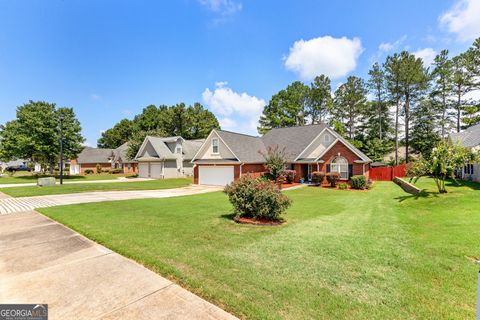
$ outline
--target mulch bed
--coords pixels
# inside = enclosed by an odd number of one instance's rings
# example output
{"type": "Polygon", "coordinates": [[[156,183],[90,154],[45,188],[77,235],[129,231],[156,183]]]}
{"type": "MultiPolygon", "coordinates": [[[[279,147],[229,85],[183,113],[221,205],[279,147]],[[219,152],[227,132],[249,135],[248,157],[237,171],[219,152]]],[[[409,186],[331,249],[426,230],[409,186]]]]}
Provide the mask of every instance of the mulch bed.
{"type": "Polygon", "coordinates": [[[285,221],[272,221],[264,219],[256,219],[244,217],[234,217],[233,220],[238,223],[241,224],[246,224],[264,226],[276,226],[281,225],[285,223],[285,221]]]}

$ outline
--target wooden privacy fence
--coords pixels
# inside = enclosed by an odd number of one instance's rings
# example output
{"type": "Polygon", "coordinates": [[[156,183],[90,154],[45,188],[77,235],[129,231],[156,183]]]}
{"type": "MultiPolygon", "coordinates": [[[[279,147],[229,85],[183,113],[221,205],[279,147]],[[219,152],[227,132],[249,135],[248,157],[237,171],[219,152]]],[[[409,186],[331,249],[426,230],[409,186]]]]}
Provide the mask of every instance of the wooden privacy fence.
{"type": "Polygon", "coordinates": [[[407,165],[405,164],[404,164],[392,167],[382,167],[370,168],[369,175],[370,179],[377,181],[393,181],[394,177],[405,177],[406,175],[407,165]]]}

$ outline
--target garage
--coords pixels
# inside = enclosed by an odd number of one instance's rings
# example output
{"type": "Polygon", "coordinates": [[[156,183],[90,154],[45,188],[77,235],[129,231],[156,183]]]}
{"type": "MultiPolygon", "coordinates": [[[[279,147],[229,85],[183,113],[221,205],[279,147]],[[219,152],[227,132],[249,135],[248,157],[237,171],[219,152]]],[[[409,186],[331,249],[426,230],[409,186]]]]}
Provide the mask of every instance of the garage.
{"type": "Polygon", "coordinates": [[[163,162],[142,162],[144,163],[139,163],[138,167],[138,171],[139,177],[144,178],[149,178],[158,179],[163,178],[163,162]]]}
{"type": "Polygon", "coordinates": [[[198,170],[199,176],[199,184],[207,185],[211,185],[224,186],[234,181],[234,166],[199,166],[198,170]]]}
{"type": "Polygon", "coordinates": [[[152,162],[151,164],[150,162],[150,178],[156,179],[163,178],[163,163],[156,163],[152,162]]]}
{"type": "Polygon", "coordinates": [[[148,178],[149,176],[149,163],[139,163],[138,166],[138,173],[139,177],[144,178],[148,178]]]}

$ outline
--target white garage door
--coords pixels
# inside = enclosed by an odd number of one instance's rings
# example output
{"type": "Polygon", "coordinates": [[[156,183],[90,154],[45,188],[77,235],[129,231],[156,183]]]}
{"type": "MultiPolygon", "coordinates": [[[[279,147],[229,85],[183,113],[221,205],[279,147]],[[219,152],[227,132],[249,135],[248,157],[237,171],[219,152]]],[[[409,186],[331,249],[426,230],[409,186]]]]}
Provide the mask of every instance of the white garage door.
{"type": "Polygon", "coordinates": [[[199,184],[207,185],[211,185],[224,186],[230,183],[234,180],[234,166],[199,166],[199,184]]]}
{"type": "Polygon", "coordinates": [[[138,166],[138,171],[139,177],[144,178],[149,178],[149,163],[139,163],[138,166]]]}
{"type": "Polygon", "coordinates": [[[162,166],[163,168],[163,163],[152,163],[154,162],[150,163],[150,177],[156,179],[162,178],[163,177],[163,173],[162,166]]]}

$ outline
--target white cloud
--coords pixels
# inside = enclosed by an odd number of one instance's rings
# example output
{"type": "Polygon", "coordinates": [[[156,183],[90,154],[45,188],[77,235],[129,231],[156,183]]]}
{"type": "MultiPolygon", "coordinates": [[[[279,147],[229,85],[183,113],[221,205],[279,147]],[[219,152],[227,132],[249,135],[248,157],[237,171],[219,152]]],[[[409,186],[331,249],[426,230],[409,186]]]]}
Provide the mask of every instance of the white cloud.
{"type": "Polygon", "coordinates": [[[424,65],[427,67],[431,65],[434,61],[435,58],[437,54],[437,52],[431,48],[422,48],[424,49],[420,49],[412,53],[418,58],[420,58],[424,61],[424,65]]]}
{"type": "Polygon", "coordinates": [[[230,118],[226,117],[224,118],[219,119],[219,121],[221,128],[226,129],[231,129],[236,127],[238,123],[230,118]]]}
{"type": "Polygon", "coordinates": [[[407,37],[408,36],[404,35],[402,37],[397,40],[393,42],[384,42],[379,45],[378,50],[383,53],[387,53],[398,49],[404,42],[407,38],[407,37]]]}
{"type": "Polygon", "coordinates": [[[287,69],[297,73],[303,80],[312,80],[316,75],[324,74],[328,76],[332,79],[336,79],[344,76],[356,68],[358,58],[363,51],[360,38],[349,39],[345,37],[339,38],[334,38],[330,36],[324,36],[305,41],[303,39],[295,42],[291,48],[288,57],[285,58],[285,65],[287,69]]]}
{"type": "Polygon", "coordinates": [[[242,10],[242,3],[232,0],[198,0],[200,4],[207,8],[209,10],[215,13],[225,17],[226,16],[232,15],[242,10]]]}
{"type": "Polygon", "coordinates": [[[449,10],[439,17],[440,26],[448,31],[448,32],[456,34],[459,41],[471,41],[480,36],[480,0],[457,0],[455,4],[449,10]]]}
{"type": "Polygon", "coordinates": [[[247,133],[254,133],[253,129],[255,129],[260,115],[266,103],[263,99],[252,96],[244,92],[242,93],[238,93],[227,87],[228,83],[226,82],[217,82],[213,90],[206,88],[202,94],[203,101],[209,108],[213,112],[222,118],[219,119],[221,126],[230,129],[235,129],[247,133]]]}

